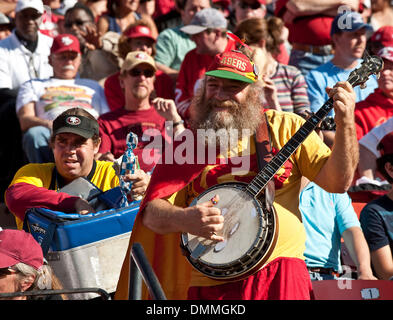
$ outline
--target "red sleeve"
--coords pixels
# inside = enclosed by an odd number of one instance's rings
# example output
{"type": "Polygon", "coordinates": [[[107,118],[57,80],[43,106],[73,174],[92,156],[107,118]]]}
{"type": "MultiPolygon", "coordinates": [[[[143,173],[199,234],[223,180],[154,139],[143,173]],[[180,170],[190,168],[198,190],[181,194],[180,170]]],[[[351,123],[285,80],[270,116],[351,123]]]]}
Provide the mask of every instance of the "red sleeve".
{"type": "Polygon", "coordinates": [[[367,128],[367,121],[365,121],[365,120],[362,113],[360,112],[356,112],[358,110],[355,110],[355,122],[357,137],[358,141],[359,140],[364,136],[366,132],[365,128],[367,128]]]}
{"type": "Polygon", "coordinates": [[[189,91],[190,82],[188,79],[188,68],[193,65],[189,62],[192,51],[187,53],[181,65],[176,83],[175,94],[175,102],[178,109],[179,114],[183,117],[185,117],[186,112],[190,104],[190,100],[192,95],[189,91]]]}
{"type": "Polygon", "coordinates": [[[99,149],[99,153],[105,153],[109,151],[112,152],[112,142],[110,138],[109,134],[105,125],[105,121],[104,121],[100,118],[98,119],[99,127],[99,133],[101,140],[100,148],[99,149]]]}
{"type": "Polygon", "coordinates": [[[175,97],[174,92],[174,83],[170,76],[162,71],[161,70],[157,70],[156,75],[156,80],[154,84],[157,96],[160,97],[167,99],[172,99],[173,101],[175,97]]]}
{"type": "MultiPolygon", "coordinates": [[[[195,48],[187,53],[181,65],[178,76],[176,84],[175,95],[175,102],[179,113],[186,121],[189,116],[189,111],[188,109],[191,103],[191,100],[194,94],[194,91],[198,81],[203,78],[204,74],[214,59],[214,57],[206,54],[197,54],[195,48]]],[[[231,46],[235,43],[232,41],[226,46],[231,46]]]]}
{"type": "Polygon", "coordinates": [[[124,94],[121,88],[119,80],[119,72],[117,72],[106,79],[104,83],[104,91],[110,110],[112,111],[119,108],[123,107],[125,104],[125,99],[124,94]]]}
{"type": "Polygon", "coordinates": [[[275,6],[275,16],[282,18],[286,10],[286,4],[287,4],[289,0],[277,0],[275,6]]]}
{"type": "MultiPolygon", "coordinates": [[[[142,212],[148,202],[157,199],[162,199],[180,190],[197,177],[206,165],[211,163],[208,158],[208,152],[204,151],[205,158],[202,163],[198,163],[197,159],[189,163],[179,164],[175,161],[166,161],[165,158],[168,153],[163,152],[162,157],[162,161],[156,165],[152,175],[143,200],[142,200],[139,211],[142,212]]],[[[183,141],[174,141],[174,144],[169,147],[175,150],[183,141]]],[[[193,144],[194,151],[192,154],[197,158],[197,143],[193,144]]]]}
{"type": "Polygon", "coordinates": [[[277,59],[275,60],[282,64],[287,65],[289,64],[289,57],[290,59],[288,52],[286,48],[285,43],[282,43],[280,46],[280,52],[273,58],[277,59]]]}
{"type": "Polygon", "coordinates": [[[39,207],[69,213],[75,212],[75,203],[80,197],[71,196],[65,193],[58,192],[41,187],[39,187],[26,183],[16,183],[8,188],[5,194],[6,204],[10,211],[16,216],[23,221],[24,219],[26,210],[39,207]]]}

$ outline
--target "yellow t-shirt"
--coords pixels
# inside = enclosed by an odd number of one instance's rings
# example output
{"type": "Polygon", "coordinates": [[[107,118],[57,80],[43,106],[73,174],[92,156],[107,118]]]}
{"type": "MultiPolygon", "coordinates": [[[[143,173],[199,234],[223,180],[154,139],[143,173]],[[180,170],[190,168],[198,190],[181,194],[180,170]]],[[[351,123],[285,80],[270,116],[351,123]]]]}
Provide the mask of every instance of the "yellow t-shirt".
{"type": "MultiPolygon", "coordinates": [[[[267,263],[278,257],[294,257],[303,259],[306,235],[301,219],[301,215],[298,208],[301,177],[305,176],[312,181],[325,163],[331,151],[321,140],[316,133],[312,132],[282,167],[278,171],[274,178],[276,188],[274,203],[278,218],[278,237],[276,245],[272,253],[268,259],[267,263]]],[[[235,172],[227,165],[207,165],[198,177],[186,187],[186,192],[179,192],[168,199],[171,202],[190,204],[193,199],[206,189],[220,183],[239,181],[250,182],[258,171],[256,159],[256,152],[254,139],[246,138],[239,142],[237,150],[230,150],[227,158],[239,157],[250,163],[251,168],[250,172],[242,171],[235,172]]],[[[278,112],[270,110],[266,112],[271,132],[273,155],[277,153],[305,122],[302,118],[292,113],[278,112]]],[[[210,286],[224,283],[212,279],[193,269],[191,279],[191,286],[210,286]]],[[[239,164],[239,158],[235,161],[239,164]]]]}
{"type": "MultiPolygon", "coordinates": [[[[52,174],[55,164],[51,163],[37,164],[39,163],[31,163],[24,166],[18,170],[9,186],[19,183],[27,183],[39,187],[43,187],[49,190],[52,178],[52,174]]],[[[96,168],[90,181],[100,189],[106,191],[119,185],[119,181],[112,166],[112,162],[100,161],[96,161],[96,168]]],[[[23,228],[23,221],[17,217],[15,217],[18,229],[23,228]]]]}

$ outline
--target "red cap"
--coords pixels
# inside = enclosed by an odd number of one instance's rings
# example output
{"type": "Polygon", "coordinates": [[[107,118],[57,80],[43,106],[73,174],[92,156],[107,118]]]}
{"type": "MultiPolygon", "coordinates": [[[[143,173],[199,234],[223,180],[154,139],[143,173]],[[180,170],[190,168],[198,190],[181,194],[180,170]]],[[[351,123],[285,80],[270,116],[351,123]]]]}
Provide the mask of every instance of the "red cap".
{"type": "Polygon", "coordinates": [[[226,51],[216,56],[213,62],[210,66],[208,70],[205,74],[211,76],[222,78],[231,79],[245,82],[250,83],[256,82],[258,78],[258,72],[256,67],[252,61],[246,56],[242,53],[238,51],[226,51]]]}
{"type": "Polygon", "coordinates": [[[0,268],[7,268],[12,266],[18,263],[23,263],[31,266],[38,270],[43,264],[43,253],[41,247],[31,234],[26,232],[22,230],[6,229],[0,229],[0,268]]]}
{"type": "Polygon", "coordinates": [[[386,47],[386,46],[390,46],[393,47],[393,26],[384,26],[375,31],[375,32],[370,39],[371,42],[378,42],[382,45],[386,47]]]}
{"type": "Polygon", "coordinates": [[[79,53],[81,53],[80,48],[80,44],[77,38],[74,36],[70,34],[60,34],[54,38],[53,43],[51,49],[51,54],[60,53],[66,51],[71,51],[79,53]]]}
{"type": "Polygon", "coordinates": [[[138,25],[134,27],[133,27],[128,30],[125,31],[124,35],[128,37],[129,38],[142,38],[142,37],[151,39],[152,40],[155,42],[156,40],[151,31],[147,26],[142,25],[138,25]]]}
{"type": "Polygon", "coordinates": [[[381,155],[382,156],[388,154],[393,154],[393,132],[391,132],[387,134],[382,138],[377,146],[377,150],[379,150],[381,155]]]}

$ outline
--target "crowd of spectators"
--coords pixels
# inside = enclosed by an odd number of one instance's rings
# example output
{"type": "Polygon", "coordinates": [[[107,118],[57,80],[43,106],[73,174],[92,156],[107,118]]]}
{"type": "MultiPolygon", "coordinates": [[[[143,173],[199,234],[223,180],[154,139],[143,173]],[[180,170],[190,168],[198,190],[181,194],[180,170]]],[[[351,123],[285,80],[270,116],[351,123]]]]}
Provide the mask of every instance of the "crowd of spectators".
{"type": "MultiPolygon", "coordinates": [[[[365,88],[355,87],[356,103],[354,118],[360,151],[359,166],[353,177],[352,190],[363,185],[382,192],[382,200],[376,196],[364,202],[364,211],[354,212],[349,192],[339,197],[321,189],[312,182],[305,185],[303,191],[299,190],[301,212],[304,218],[309,239],[317,239],[315,232],[334,227],[334,245],[325,240],[323,251],[313,247],[320,240],[308,241],[305,254],[313,280],[335,279],[342,270],[339,261],[341,236],[349,243],[358,267],[367,263],[374,268],[358,274],[363,279],[390,279],[393,275],[391,222],[393,218],[393,197],[390,185],[393,175],[393,135],[393,5],[390,1],[344,0],[135,0],[0,0],[0,133],[2,137],[0,144],[0,190],[2,206],[0,217],[10,213],[3,197],[18,169],[29,163],[54,162],[50,141],[54,120],[65,110],[77,107],[86,110],[98,121],[102,143],[95,160],[114,161],[124,153],[127,133],[131,131],[138,135],[142,178],[148,182],[156,164],[145,165],[141,158],[142,149],[147,145],[145,130],[155,128],[164,136],[167,129],[164,122],[171,121],[175,132],[188,127],[191,113],[198,113],[193,101],[203,86],[204,76],[218,54],[246,47],[254,61],[260,87],[261,108],[295,114],[307,119],[320,108],[329,97],[329,88],[342,81],[370,55],[377,55],[385,62],[379,77],[371,76],[365,88]],[[328,206],[332,209],[331,216],[318,220],[307,218],[314,210],[326,214],[328,206]],[[370,252],[370,257],[358,248],[359,241],[370,252]],[[336,215],[341,217],[342,223],[335,227],[336,215]],[[323,259],[322,254],[335,257],[323,259]],[[320,276],[329,273],[332,277],[320,276]]],[[[331,150],[335,143],[335,129],[319,126],[318,133],[331,150]]],[[[327,116],[334,119],[333,109],[327,116]]]]}

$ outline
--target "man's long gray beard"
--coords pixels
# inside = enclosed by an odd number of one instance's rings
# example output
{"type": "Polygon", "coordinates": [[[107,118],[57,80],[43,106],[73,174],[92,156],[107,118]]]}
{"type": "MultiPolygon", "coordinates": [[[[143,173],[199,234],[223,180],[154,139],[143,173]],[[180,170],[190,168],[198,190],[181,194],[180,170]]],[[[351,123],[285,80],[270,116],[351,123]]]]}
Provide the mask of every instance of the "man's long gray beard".
{"type": "Polygon", "coordinates": [[[206,101],[203,91],[196,95],[194,99],[191,113],[192,117],[191,125],[200,135],[205,134],[205,144],[211,146],[214,142],[217,146],[222,145],[236,146],[239,140],[246,136],[250,136],[255,133],[263,118],[261,99],[258,87],[250,89],[243,103],[239,103],[232,100],[220,101],[214,98],[206,101]],[[223,111],[215,111],[221,108],[228,108],[223,111]]]}

